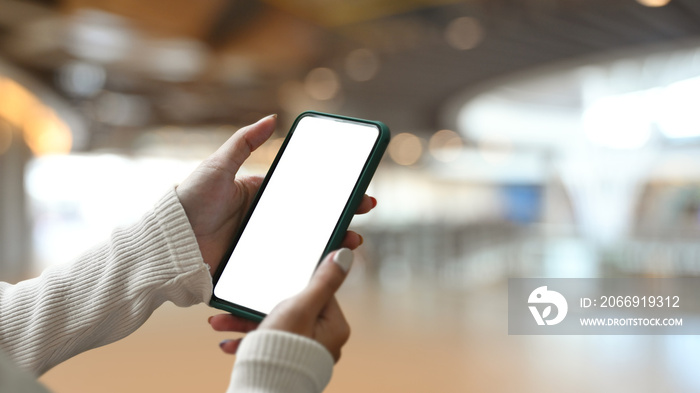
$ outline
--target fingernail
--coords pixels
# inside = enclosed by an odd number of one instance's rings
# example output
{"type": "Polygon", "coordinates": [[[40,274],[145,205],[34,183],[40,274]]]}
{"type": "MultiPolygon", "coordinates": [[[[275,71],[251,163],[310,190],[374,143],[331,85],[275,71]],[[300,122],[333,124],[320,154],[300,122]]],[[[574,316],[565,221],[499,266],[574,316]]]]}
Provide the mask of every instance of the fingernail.
{"type": "Polygon", "coordinates": [[[226,339],[228,340],[224,340],[219,343],[219,347],[223,349],[224,345],[225,345],[233,340],[226,339]]]}
{"type": "Polygon", "coordinates": [[[266,116],[265,116],[259,119],[257,122],[262,122],[266,120],[267,119],[272,118],[276,119],[277,118],[277,114],[271,114],[266,116]]]}
{"type": "Polygon", "coordinates": [[[362,245],[364,242],[363,236],[359,234],[358,233],[359,239],[359,245],[362,245]]]}
{"type": "Polygon", "coordinates": [[[370,197],[370,198],[372,202],[372,206],[373,208],[377,206],[378,203],[376,198],[372,197],[370,197]]]}
{"type": "Polygon", "coordinates": [[[211,324],[211,319],[212,321],[213,316],[210,316],[208,319],[208,323],[211,324]]]}
{"type": "Polygon", "coordinates": [[[352,264],[354,258],[354,254],[350,249],[346,248],[342,248],[335,252],[333,256],[332,261],[335,263],[346,273],[348,272],[352,264]]]}

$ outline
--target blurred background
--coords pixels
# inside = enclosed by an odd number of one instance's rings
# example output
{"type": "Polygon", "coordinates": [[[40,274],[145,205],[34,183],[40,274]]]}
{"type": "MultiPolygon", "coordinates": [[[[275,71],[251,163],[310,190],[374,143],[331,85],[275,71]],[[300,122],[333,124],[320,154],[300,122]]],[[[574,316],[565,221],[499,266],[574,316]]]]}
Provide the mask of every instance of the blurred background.
{"type": "MultiPolygon", "coordinates": [[[[328,392],[699,392],[700,337],[694,336],[507,336],[507,277],[700,276],[700,159],[700,2],[693,0],[155,0],[0,0],[0,276],[11,282],[37,275],[44,267],[68,261],[107,236],[114,227],[132,222],[240,127],[271,113],[279,113],[279,131],[247,162],[244,173],[264,173],[295,116],[310,109],[384,121],[392,129],[392,143],[369,190],[380,202],[372,214],[354,219],[352,227],[366,238],[349,279],[338,296],[354,329],[328,392]]],[[[166,304],[135,334],[115,344],[85,353],[51,370],[41,380],[56,392],[224,391],[234,358],[219,353],[218,341],[233,336],[210,331],[206,319],[217,312],[203,305],[183,310],[166,304]]]]}

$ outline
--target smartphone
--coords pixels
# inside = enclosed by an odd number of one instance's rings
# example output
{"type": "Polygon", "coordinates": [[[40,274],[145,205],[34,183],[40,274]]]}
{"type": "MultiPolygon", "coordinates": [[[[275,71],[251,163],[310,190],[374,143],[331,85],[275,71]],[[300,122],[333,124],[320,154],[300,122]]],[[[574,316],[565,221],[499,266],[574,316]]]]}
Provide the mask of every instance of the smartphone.
{"type": "Polygon", "coordinates": [[[211,305],[247,319],[259,321],[280,302],[300,292],[308,283],[318,263],[330,252],[339,247],[389,142],[389,131],[384,123],[310,111],[300,114],[293,124],[267,174],[237,234],[214,276],[214,287],[211,305]]]}

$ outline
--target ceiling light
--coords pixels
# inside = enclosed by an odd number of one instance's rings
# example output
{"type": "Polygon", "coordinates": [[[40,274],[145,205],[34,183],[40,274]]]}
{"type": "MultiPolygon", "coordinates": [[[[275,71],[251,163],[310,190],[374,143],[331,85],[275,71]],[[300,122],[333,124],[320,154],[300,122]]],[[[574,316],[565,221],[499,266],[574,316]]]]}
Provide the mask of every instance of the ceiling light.
{"type": "Polygon", "coordinates": [[[700,126],[698,126],[698,121],[697,104],[700,100],[700,78],[693,78],[674,83],[665,88],[659,95],[655,105],[656,109],[656,122],[662,134],[668,138],[688,138],[700,136],[700,126]]]}
{"type": "Polygon", "coordinates": [[[649,7],[661,7],[666,5],[671,1],[669,0],[638,0],[636,1],[642,5],[649,7]]]}
{"type": "Polygon", "coordinates": [[[586,136],[591,142],[604,147],[620,149],[634,149],[643,147],[651,137],[652,109],[651,101],[653,90],[644,91],[600,98],[588,107],[583,114],[583,128],[586,136]]]}

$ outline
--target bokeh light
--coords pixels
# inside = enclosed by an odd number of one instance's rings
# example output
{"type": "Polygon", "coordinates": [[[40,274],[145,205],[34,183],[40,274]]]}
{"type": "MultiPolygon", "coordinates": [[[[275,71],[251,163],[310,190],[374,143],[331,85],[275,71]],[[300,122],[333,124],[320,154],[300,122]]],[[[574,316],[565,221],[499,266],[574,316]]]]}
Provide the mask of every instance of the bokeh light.
{"type": "Polygon", "coordinates": [[[2,105],[0,105],[0,116],[6,120],[12,125],[17,128],[22,128],[24,121],[32,115],[32,111],[40,105],[34,96],[25,88],[13,80],[0,77],[0,97],[2,97],[2,105]]]}
{"type": "Polygon", "coordinates": [[[636,1],[642,5],[649,7],[661,7],[667,5],[672,0],[638,0],[636,1]]]}
{"type": "Polygon", "coordinates": [[[54,111],[43,104],[28,90],[14,80],[0,77],[0,97],[4,97],[0,107],[0,117],[9,123],[10,130],[13,127],[22,131],[25,141],[35,155],[54,154],[65,154],[71,151],[73,141],[72,132],[66,124],[54,111]]]}
{"type": "Polygon", "coordinates": [[[127,19],[111,13],[92,9],[83,9],[73,15],[71,22],[67,24],[67,29],[64,44],[68,53],[78,58],[105,64],[112,63],[125,59],[133,49],[138,39],[127,19]]]}
{"type": "Polygon", "coordinates": [[[196,40],[187,38],[174,38],[170,39],[155,39],[147,41],[144,45],[144,51],[146,55],[142,59],[147,72],[155,79],[172,82],[184,82],[194,80],[202,74],[207,67],[209,62],[209,54],[207,48],[200,42],[196,40]]]}
{"type": "Polygon", "coordinates": [[[72,61],[61,66],[58,72],[58,83],[62,90],[73,96],[82,98],[94,96],[102,89],[106,81],[106,73],[103,67],[98,65],[80,61],[72,61]]]}
{"type": "Polygon", "coordinates": [[[445,30],[444,36],[448,44],[452,47],[458,50],[468,50],[477,47],[482,41],[484,37],[484,30],[478,19],[471,17],[459,17],[450,22],[445,30]]]}
{"type": "Polygon", "coordinates": [[[95,99],[95,114],[97,119],[103,123],[116,126],[143,126],[147,123],[150,116],[151,108],[150,102],[141,96],[130,94],[126,94],[111,92],[104,92],[95,99]]]}
{"type": "Polygon", "coordinates": [[[511,158],[513,150],[513,142],[508,136],[499,134],[493,134],[478,142],[478,152],[482,159],[486,162],[493,165],[505,165],[511,158]]]}
{"type": "Polygon", "coordinates": [[[622,149],[635,149],[643,147],[651,137],[652,131],[653,95],[648,91],[643,91],[600,98],[591,104],[584,112],[582,118],[583,127],[586,137],[595,144],[609,148],[622,149]]]}
{"type": "Polygon", "coordinates": [[[306,77],[304,83],[304,90],[314,99],[323,101],[332,99],[337,95],[340,89],[340,82],[337,73],[329,68],[321,67],[311,70],[306,77]]]}
{"type": "Polygon", "coordinates": [[[70,129],[57,117],[53,111],[46,109],[37,113],[25,123],[24,134],[24,138],[27,144],[35,155],[60,154],[66,154],[70,152],[72,145],[72,135],[70,129]]]}
{"type": "Polygon", "coordinates": [[[420,138],[413,134],[409,133],[401,133],[393,137],[388,148],[389,154],[393,161],[400,165],[407,166],[415,164],[421,158],[423,151],[423,144],[420,138]]]}
{"type": "Polygon", "coordinates": [[[378,73],[380,66],[380,62],[378,56],[372,51],[368,49],[356,49],[348,54],[345,60],[345,69],[348,76],[355,81],[362,82],[368,81],[374,78],[378,73]]]}
{"type": "Polygon", "coordinates": [[[311,105],[313,100],[309,96],[304,88],[304,84],[298,81],[289,81],[284,83],[278,88],[277,95],[279,105],[286,111],[290,113],[299,113],[307,109],[311,105]]]}
{"type": "Polygon", "coordinates": [[[443,162],[451,162],[457,159],[461,153],[463,146],[462,137],[454,131],[445,129],[437,132],[430,138],[428,146],[431,155],[436,159],[443,162]]]}

